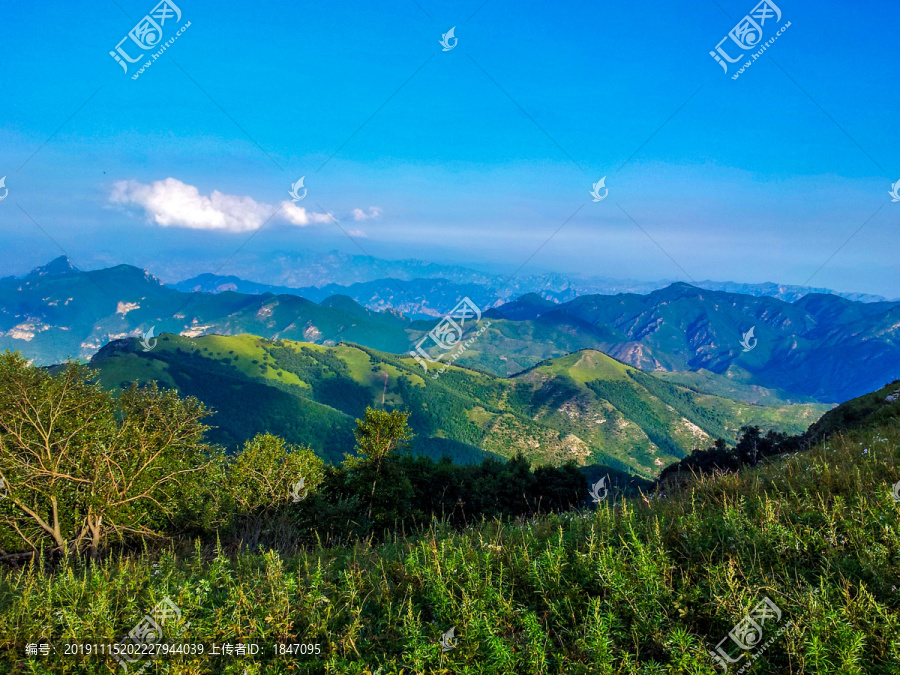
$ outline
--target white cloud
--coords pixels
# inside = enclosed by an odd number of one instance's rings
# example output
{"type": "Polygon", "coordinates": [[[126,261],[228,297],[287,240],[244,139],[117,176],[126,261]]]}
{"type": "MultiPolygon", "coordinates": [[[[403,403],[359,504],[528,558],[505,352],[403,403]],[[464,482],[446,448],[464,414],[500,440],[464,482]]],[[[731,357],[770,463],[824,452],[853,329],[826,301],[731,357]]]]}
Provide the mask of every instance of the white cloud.
{"type": "Polygon", "coordinates": [[[350,236],[362,238],[368,238],[365,232],[357,228],[348,230],[347,232],[350,236]]]}
{"type": "Polygon", "coordinates": [[[227,195],[215,190],[209,196],[201,195],[197,188],[171,177],[148,185],[135,181],[117,181],[113,186],[109,199],[110,203],[121,206],[141,206],[151,221],[163,227],[175,227],[232,232],[245,232],[257,229],[278,210],[276,218],[298,226],[329,222],[329,215],[309,211],[291,202],[283,202],[279,212],[278,207],[256,201],[249,196],[227,195]]]}
{"type": "Polygon", "coordinates": [[[378,218],[382,214],[382,210],[378,207],[368,207],[368,213],[359,208],[353,209],[352,213],[354,220],[361,221],[378,218]]]}
{"type": "Polygon", "coordinates": [[[311,223],[326,223],[331,222],[331,218],[329,214],[321,213],[313,211],[307,211],[304,207],[299,207],[294,203],[290,201],[284,201],[279,215],[292,224],[300,226],[305,226],[311,223]]]}

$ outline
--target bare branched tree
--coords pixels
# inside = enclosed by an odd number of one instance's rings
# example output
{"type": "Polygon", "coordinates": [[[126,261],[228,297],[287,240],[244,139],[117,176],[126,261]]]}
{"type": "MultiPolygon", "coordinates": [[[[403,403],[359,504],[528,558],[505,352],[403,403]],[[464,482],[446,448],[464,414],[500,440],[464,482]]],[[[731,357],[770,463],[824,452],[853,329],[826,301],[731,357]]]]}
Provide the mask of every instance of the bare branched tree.
{"type": "Polygon", "coordinates": [[[109,540],[159,536],[163,527],[201,503],[204,487],[196,474],[209,467],[209,449],[202,440],[207,426],[200,421],[210,413],[194,398],[181,399],[174,391],[161,390],[154,384],[140,389],[134,385],[117,397],[99,387],[90,368],[71,362],[55,374],[30,365],[18,354],[0,355],[0,475],[7,492],[0,502],[0,531],[5,546],[12,538],[21,549],[34,551],[50,542],[52,550],[87,550],[93,555],[109,540]]]}

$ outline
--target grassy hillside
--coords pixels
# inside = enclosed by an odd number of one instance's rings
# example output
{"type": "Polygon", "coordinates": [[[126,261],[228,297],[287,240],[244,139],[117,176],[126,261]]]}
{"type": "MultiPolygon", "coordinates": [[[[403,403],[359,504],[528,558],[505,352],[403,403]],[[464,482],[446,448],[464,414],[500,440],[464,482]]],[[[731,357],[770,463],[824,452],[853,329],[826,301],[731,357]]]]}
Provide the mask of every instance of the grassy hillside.
{"type": "MultiPolygon", "coordinates": [[[[511,320],[504,318],[494,318],[490,312],[491,323],[483,335],[459,359],[460,365],[504,376],[509,376],[528,369],[549,358],[555,358],[583,349],[595,349],[608,352],[616,345],[627,340],[624,334],[610,329],[603,325],[594,326],[586,322],[564,316],[555,321],[511,320]]],[[[510,313],[515,316],[515,311],[511,308],[510,313]]]]}
{"type": "Polygon", "coordinates": [[[521,399],[525,399],[535,419],[554,428],[567,430],[607,455],[600,462],[626,461],[644,475],[654,475],[664,466],[693,448],[704,447],[716,438],[734,439],[741,426],[753,423],[765,428],[776,428],[793,433],[802,431],[825,410],[825,406],[759,406],[705,394],[672,384],[614,360],[600,352],[587,350],[550,361],[514,378],[521,399]]]}
{"type": "Polygon", "coordinates": [[[573,459],[579,465],[603,464],[651,478],[660,468],[718,436],[733,440],[742,424],[753,424],[795,433],[803,430],[826,409],[822,406],[758,406],[696,392],[637,371],[599,352],[589,350],[549,361],[512,378],[500,378],[452,366],[437,381],[425,376],[413,360],[352,345],[325,346],[281,340],[273,341],[246,335],[187,338],[164,333],[154,349],[146,353],[135,340],[118,340],[100,351],[91,363],[108,389],[153,380],[196,397],[217,410],[210,439],[233,448],[257,432],[269,431],[296,443],[308,443],[322,456],[336,462],[352,445],[352,425],[368,405],[410,409],[410,423],[417,435],[414,450],[437,458],[445,454],[460,462],[478,461],[487,455],[510,457],[520,450],[536,462],[558,465],[573,459]]]}
{"type": "Polygon", "coordinates": [[[878,390],[843,403],[830,411],[809,428],[805,436],[812,442],[823,440],[848,428],[865,429],[873,429],[888,423],[897,415],[900,407],[900,380],[896,380],[878,390]]]}
{"type": "Polygon", "coordinates": [[[900,478],[900,405],[892,405],[874,427],[866,423],[841,431],[808,451],[734,474],[699,479],[681,491],[602,505],[597,509],[510,523],[491,521],[458,532],[438,524],[424,532],[346,548],[315,548],[284,557],[275,552],[230,556],[214,549],[120,556],[92,566],[65,559],[58,568],[0,569],[0,661],[7,672],[106,673],[108,659],[59,655],[65,639],[114,641],[126,634],[158,602],[167,595],[183,613],[170,629],[190,643],[257,642],[266,650],[256,658],[163,657],[159,667],[194,673],[382,673],[504,673],[585,675],[710,675],[721,672],[709,655],[765,596],[782,614],[765,622],[753,664],[743,655],[731,673],[748,664],[745,674],[892,675],[900,672],[900,508],[890,490],[900,478]],[[320,656],[276,655],[274,643],[318,644],[320,656]],[[52,641],[58,653],[25,658],[24,644],[42,638],[52,641]],[[444,652],[438,640],[453,626],[458,641],[444,652]]]}

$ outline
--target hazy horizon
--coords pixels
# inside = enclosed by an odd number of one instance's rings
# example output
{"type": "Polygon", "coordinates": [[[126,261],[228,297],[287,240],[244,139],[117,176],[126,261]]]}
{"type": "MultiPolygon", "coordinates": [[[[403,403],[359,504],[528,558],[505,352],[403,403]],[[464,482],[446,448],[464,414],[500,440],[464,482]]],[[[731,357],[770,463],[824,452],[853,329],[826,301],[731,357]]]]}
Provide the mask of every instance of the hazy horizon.
{"type": "MultiPolygon", "coordinates": [[[[749,282],[733,279],[707,279],[688,281],[670,278],[646,279],[624,278],[613,278],[600,275],[573,275],[557,270],[535,269],[526,274],[519,274],[514,276],[523,280],[531,278],[558,275],[572,282],[595,283],[606,282],[612,284],[647,286],[648,290],[628,290],[620,292],[634,292],[642,294],[680,282],[693,285],[708,284],[759,286],[770,284],[787,287],[805,288],[812,292],[829,292],[834,294],[867,296],[891,302],[900,301],[900,297],[894,298],[860,292],[852,289],[838,289],[815,285],[781,284],[776,281],[749,282]]],[[[286,282],[281,283],[271,278],[257,278],[252,274],[240,275],[238,270],[214,272],[205,269],[195,274],[178,274],[169,266],[163,271],[123,262],[110,261],[107,265],[99,262],[94,266],[75,267],[80,271],[87,272],[111,268],[123,264],[143,269],[167,285],[175,285],[208,274],[224,277],[235,277],[245,281],[275,286],[300,289],[308,286],[286,282]]],[[[453,262],[443,263],[409,258],[392,260],[386,259],[374,259],[375,264],[386,261],[396,263],[417,262],[448,268],[458,268],[499,278],[510,277],[511,269],[491,268],[485,265],[459,265],[453,262]]],[[[392,274],[370,274],[362,281],[327,280],[309,285],[319,288],[330,285],[349,286],[353,284],[399,277],[392,274]]],[[[76,262],[63,253],[38,265],[32,266],[20,273],[0,274],[0,278],[12,276],[20,278],[61,258],[67,258],[74,266],[76,262]]],[[[314,253],[309,251],[297,252],[273,251],[271,255],[307,254],[314,253]]],[[[324,256],[345,253],[335,249],[318,254],[324,256]]],[[[408,275],[410,279],[430,279],[447,277],[420,277],[408,275]]],[[[371,260],[370,256],[351,253],[347,255],[356,255],[365,260],[371,260]]],[[[595,292],[587,290],[579,295],[595,292]]]]}

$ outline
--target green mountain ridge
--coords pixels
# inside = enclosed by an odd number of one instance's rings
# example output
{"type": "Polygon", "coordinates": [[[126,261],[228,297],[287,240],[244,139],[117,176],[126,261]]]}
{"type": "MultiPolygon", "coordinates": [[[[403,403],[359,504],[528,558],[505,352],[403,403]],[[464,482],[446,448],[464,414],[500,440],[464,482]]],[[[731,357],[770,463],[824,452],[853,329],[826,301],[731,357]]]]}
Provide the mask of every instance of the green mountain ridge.
{"type": "Polygon", "coordinates": [[[269,431],[296,443],[308,443],[323,457],[335,463],[352,447],[352,426],[368,405],[410,409],[410,424],[417,435],[413,451],[435,457],[447,455],[459,462],[477,461],[486,456],[510,457],[521,451],[533,462],[556,465],[571,461],[582,466],[601,464],[651,478],[663,467],[720,436],[733,440],[742,425],[751,424],[795,433],[805,430],[827,407],[820,405],[758,406],[695,391],[642,372],[597,351],[585,350],[544,362],[512,378],[502,378],[452,365],[436,380],[426,376],[414,360],[347,343],[328,346],[285,340],[270,340],[251,335],[186,337],[163,333],[151,350],[145,351],[136,338],[113,341],[90,360],[105,387],[118,388],[154,380],[199,399],[216,410],[210,439],[232,449],[257,432],[269,431]]]}

